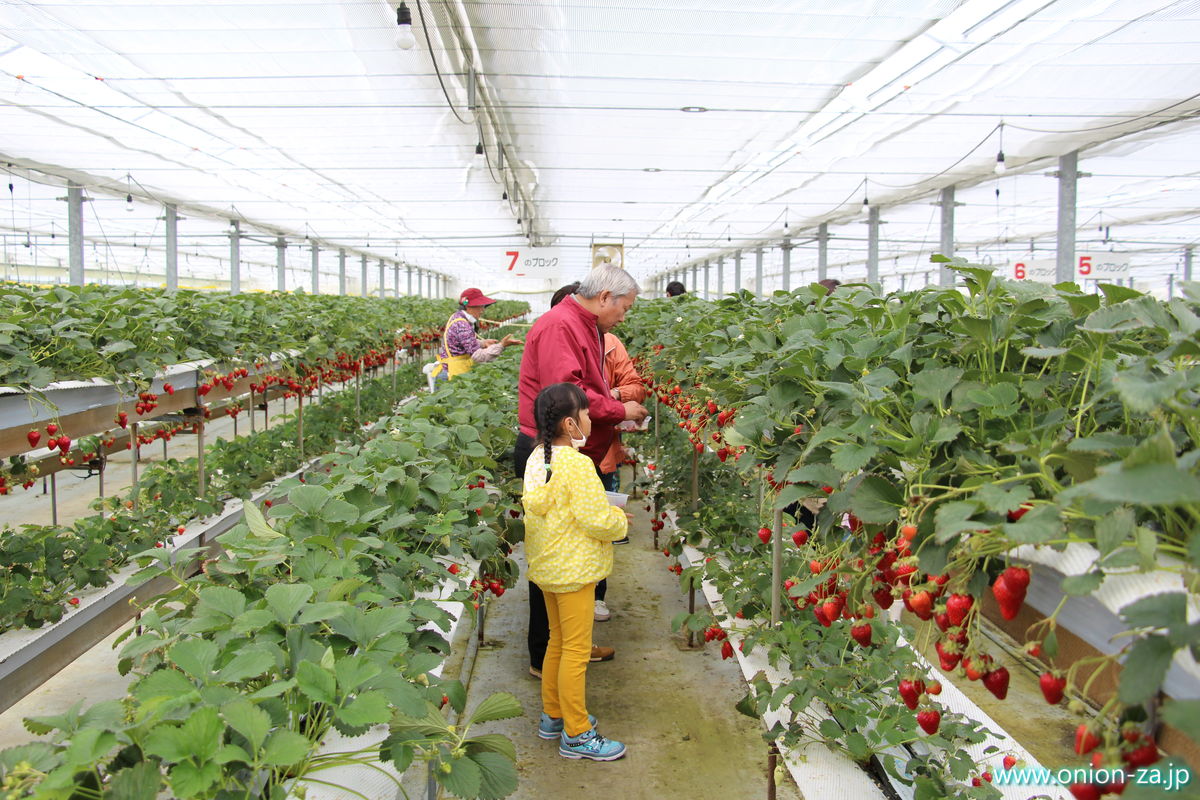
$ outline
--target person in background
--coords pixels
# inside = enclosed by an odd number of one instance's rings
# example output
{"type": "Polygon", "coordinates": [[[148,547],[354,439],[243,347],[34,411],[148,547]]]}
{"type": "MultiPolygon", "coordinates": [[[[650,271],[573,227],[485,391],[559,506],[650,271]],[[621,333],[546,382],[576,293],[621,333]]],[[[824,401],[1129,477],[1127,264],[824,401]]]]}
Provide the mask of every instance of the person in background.
{"type": "Polygon", "coordinates": [[[559,739],[559,754],[565,758],[611,761],[625,756],[626,745],[600,735],[586,705],[586,678],[593,623],[592,607],[596,582],[611,572],[613,561],[612,541],[626,534],[630,517],[620,508],[610,505],[591,459],[577,451],[585,445],[592,430],[588,395],[574,383],[564,382],[547,386],[538,393],[534,405],[538,444],[526,462],[523,503],[526,514],[526,551],[529,579],[541,589],[549,619],[550,635],[542,666],[542,711],[537,732],[541,739],[559,739]]]}
{"type": "Polygon", "coordinates": [[[830,279],[826,278],[819,281],[817,283],[827,289],[827,295],[833,293],[841,284],[841,282],[835,279],[830,279]]]}
{"type": "MultiPolygon", "coordinates": [[[[640,403],[647,397],[645,387],[632,362],[622,342],[610,331],[604,334],[604,363],[605,375],[611,387],[610,394],[619,401],[633,400],[640,403]]],[[[619,431],[614,434],[613,443],[596,468],[607,491],[618,491],[618,469],[625,455],[619,431]]],[[[607,581],[603,580],[597,585],[595,607],[595,621],[608,621],[612,614],[606,604],[607,581]]],[[[554,308],[564,297],[574,294],[581,283],[575,282],[557,290],[551,300],[550,307],[554,308]]],[[[627,535],[613,544],[626,544],[630,541],[627,535]]]]}
{"type": "MultiPolygon", "coordinates": [[[[634,278],[619,266],[604,264],[592,270],[581,283],[576,293],[564,299],[537,320],[530,331],[522,358],[519,383],[519,434],[514,450],[514,467],[517,475],[525,474],[526,463],[535,445],[536,423],[534,416],[534,402],[541,389],[556,383],[569,382],[579,386],[587,394],[593,430],[581,450],[598,467],[611,445],[617,423],[628,418],[640,422],[648,413],[640,402],[614,400],[603,369],[603,334],[620,322],[636,299],[639,289],[634,278]]],[[[547,645],[549,624],[544,599],[535,582],[529,581],[529,622],[528,643],[531,674],[539,678],[547,645]]],[[[616,651],[609,647],[592,647],[591,661],[611,661],[616,651]]]]}
{"type": "Polygon", "coordinates": [[[674,297],[686,294],[686,290],[683,283],[679,281],[670,281],[665,288],[666,294],[670,297],[674,297]]]}
{"type": "Polygon", "coordinates": [[[487,297],[478,288],[468,288],[460,294],[460,308],[449,319],[444,328],[442,346],[437,356],[438,366],[433,375],[439,380],[447,380],[470,370],[475,363],[485,363],[497,357],[504,348],[523,343],[518,339],[507,334],[502,340],[477,339],[476,327],[486,307],[496,301],[487,297]]]}

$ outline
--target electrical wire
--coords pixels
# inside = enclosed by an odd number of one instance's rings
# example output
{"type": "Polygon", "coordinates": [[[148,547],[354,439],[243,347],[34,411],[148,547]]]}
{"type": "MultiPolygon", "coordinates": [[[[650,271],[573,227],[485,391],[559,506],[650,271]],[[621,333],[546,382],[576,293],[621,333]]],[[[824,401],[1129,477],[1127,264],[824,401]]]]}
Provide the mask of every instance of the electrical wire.
{"type": "Polygon", "coordinates": [[[438,82],[449,108],[461,124],[471,124],[468,120],[463,119],[455,107],[448,93],[435,55],[433,49],[431,40],[420,0],[414,0],[414,4],[417,8],[424,36],[427,43],[427,47],[430,57],[438,82]]]}

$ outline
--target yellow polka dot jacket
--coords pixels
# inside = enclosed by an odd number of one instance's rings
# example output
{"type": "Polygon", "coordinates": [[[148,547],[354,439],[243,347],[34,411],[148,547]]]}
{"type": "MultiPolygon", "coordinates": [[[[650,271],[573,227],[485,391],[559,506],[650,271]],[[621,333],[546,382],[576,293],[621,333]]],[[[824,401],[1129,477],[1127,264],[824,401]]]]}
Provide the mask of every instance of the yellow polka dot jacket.
{"type": "Polygon", "coordinates": [[[529,457],[524,477],[525,547],[530,579],[544,591],[562,593],[577,591],[587,584],[597,582],[610,574],[613,566],[613,542],[627,535],[628,521],[624,509],[610,505],[592,459],[568,446],[557,446],[552,448],[551,479],[547,484],[543,447],[538,446],[529,457]]]}

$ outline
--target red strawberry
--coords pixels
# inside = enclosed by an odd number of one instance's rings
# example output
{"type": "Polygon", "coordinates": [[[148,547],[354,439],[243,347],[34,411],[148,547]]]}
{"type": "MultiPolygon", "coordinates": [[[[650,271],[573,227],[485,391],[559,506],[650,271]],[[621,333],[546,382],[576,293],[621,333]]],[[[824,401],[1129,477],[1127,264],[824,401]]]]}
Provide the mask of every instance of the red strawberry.
{"type": "Polygon", "coordinates": [[[64,453],[69,451],[71,444],[71,439],[64,434],[57,439],[57,444],[60,450],[64,453]]]}
{"type": "Polygon", "coordinates": [[[940,695],[942,691],[942,686],[940,682],[934,681],[929,684],[926,688],[926,693],[932,696],[940,695]]]}
{"type": "Polygon", "coordinates": [[[909,601],[911,609],[916,616],[923,620],[929,620],[932,616],[932,609],[933,599],[931,594],[926,590],[922,590],[912,594],[909,601]]]}
{"type": "Polygon", "coordinates": [[[837,620],[841,613],[842,609],[842,603],[839,597],[834,597],[823,603],[821,607],[824,615],[831,623],[837,620]]]}
{"type": "Polygon", "coordinates": [[[771,529],[767,527],[760,527],[757,533],[757,535],[761,542],[765,544],[770,541],[772,533],[771,529]]]}
{"type": "Polygon", "coordinates": [[[1042,653],[1042,647],[1040,642],[1031,642],[1026,645],[1026,651],[1028,655],[1034,658],[1040,657],[1042,653]]]}
{"type": "Polygon", "coordinates": [[[899,682],[898,689],[899,693],[903,701],[908,708],[915,710],[919,702],[920,695],[924,689],[923,682],[919,680],[903,679],[899,682]]]}
{"type": "Polygon", "coordinates": [[[36,447],[41,438],[41,434],[38,430],[34,429],[27,432],[27,438],[30,448],[36,447]]]}
{"type": "Polygon", "coordinates": [[[875,590],[872,595],[878,605],[883,609],[890,609],[894,602],[894,597],[889,589],[882,587],[875,590]]]}
{"type": "Polygon", "coordinates": [[[1057,676],[1053,673],[1048,671],[1042,674],[1039,679],[1039,685],[1047,703],[1053,705],[1057,705],[1063,699],[1065,686],[1067,682],[1065,676],[1057,676]]]}
{"type": "Polygon", "coordinates": [[[1073,783],[1068,788],[1071,794],[1078,800],[1099,800],[1102,794],[1100,787],[1086,783],[1073,783]]]}
{"type": "Polygon", "coordinates": [[[934,614],[934,621],[942,632],[948,631],[951,626],[950,620],[948,614],[944,612],[934,614]]]}
{"type": "Polygon", "coordinates": [[[991,657],[985,654],[978,655],[973,658],[969,656],[963,659],[963,665],[969,680],[973,681],[978,680],[983,677],[986,672],[991,661],[991,657]]]}
{"type": "Polygon", "coordinates": [[[168,383],[164,383],[163,390],[169,395],[174,395],[175,390],[172,384],[168,383]]]}
{"type": "Polygon", "coordinates": [[[974,602],[974,598],[970,595],[954,593],[950,595],[946,602],[946,606],[948,618],[952,626],[961,626],[967,615],[970,611],[974,602]]]}
{"type": "Polygon", "coordinates": [[[1006,699],[1010,678],[1008,670],[1004,667],[1000,667],[987,673],[983,676],[982,681],[985,686],[997,699],[1002,700],[1006,699]]]}
{"type": "Polygon", "coordinates": [[[506,590],[503,584],[498,582],[491,582],[488,588],[496,597],[502,597],[506,590]]]}
{"type": "Polygon", "coordinates": [[[822,486],[821,488],[824,493],[828,494],[832,494],[835,489],[831,486],[822,486]]]}
{"type": "Polygon", "coordinates": [[[1028,503],[1024,503],[1016,509],[1007,512],[1007,522],[1014,523],[1021,519],[1033,506],[1028,503]]]}
{"type": "Polygon", "coordinates": [[[1017,762],[1017,758],[1012,755],[1006,755],[1003,759],[1003,765],[1006,770],[1011,770],[1015,766],[1017,762]]]}
{"type": "Polygon", "coordinates": [[[801,547],[808,541],[809,533],[807,530],[801,528],[795,531],[792,536],[792,540],[796,547],[801,547]]]}
{"type": "Polygon", "coordinates": [[[871,646],[872,632],[871,624],[863,623],[851,627],[851,635],[860,646],[865,647],[871,646]]]}
{"type": "Polygon", "coordinates": [[[59,429],[58,425],[52,422],[46,425],[46,433],[50,436],[55,436],[59,429]]]}
{"type": "Polygon", "coordinates": [[[1006,619],[1011,620],[1016,617],[1024,600],[1029,581],[1029,571],[1022,568],[1010,567],[1001,574],[993,584],[992,590],[1002,615],[1006,619]]]}
{"type": "Polygon", "coordinates": [[[961,658],[961,653],[957,652],[955,645],[954,648],[939,640],[934,646],[939,656],[941,669],[945,672],[953,671],[957,666],[961,658]]]}
{"type": "Polygon", "coordinates": [[[730,658],[734,655],[733,648],[731,644],[728,640],[724,640],[721,649],[721,656],[723,660],[730,658]]]}
{"type": "Polygon", "coordinates": [[[1132,770],[1150,766],[1157,762],[1161,758],[1156,743],[1148,737],[1139,734],[1134,740],[1135,748],[1123,753],[1121,757],[1128,767],[1132,770]]]}
{"type": "Polygon", "coordinates": [[[264,506],[268,508],[269,508],[273,505],[273,501],[269,499],[265,499],[267,500],[264,500],[264,506]]]}
{"type": "Polygon", "coordinates": [[[798,435],[802,434],[804,429],[802,425],[798,425],[794,427],[793,435],[798,435]]]}
{"type": "Polygon", "coordinates": [[[916,535],[918,531],[917,526],[910,524],[906,524],[900,528],[900,536],[906,541],[911,541],[916,535]]]}
{"type": "Polygon", "coordinates": [[[1082,723],[1076,728],[1074,751],[1080,755],[1085,755],[1095,749],[1102,741],[1091,731],[1086,723],[1082,723]]]}
{"type": "Polygon", "coordinates": [[[77,597],[73,597],[68,600],[69,604],[73,606],[78,606],[80,603],[80,599],[77,597]]]}
{"type": "Polygon", "coordinates": [[[918,724],[927,734],[932,735],[936,733],[940,725],[941,715],[940,711],[934,709],[932,710],[925,710],[918,712],[917,717],[918,724]]]}

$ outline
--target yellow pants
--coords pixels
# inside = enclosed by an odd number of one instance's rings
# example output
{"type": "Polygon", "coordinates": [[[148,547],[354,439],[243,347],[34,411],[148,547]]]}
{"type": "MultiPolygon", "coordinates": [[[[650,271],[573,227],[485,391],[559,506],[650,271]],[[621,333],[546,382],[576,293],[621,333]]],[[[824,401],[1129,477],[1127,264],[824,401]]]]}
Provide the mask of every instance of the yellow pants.
{"type": "Polygon", "coordinates": [[[543,592],[550,626],[550,639],[542,665],[542,691],[543,711],[552,718],[563,718],[566,735],[575,737],[591,728],[586,707],[586,673],[591,654],[595,587],[593,582],[574,592],[566,593],[543,592]]]}

